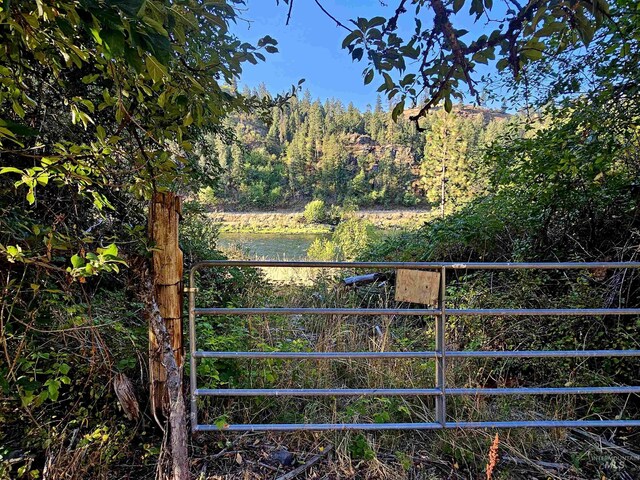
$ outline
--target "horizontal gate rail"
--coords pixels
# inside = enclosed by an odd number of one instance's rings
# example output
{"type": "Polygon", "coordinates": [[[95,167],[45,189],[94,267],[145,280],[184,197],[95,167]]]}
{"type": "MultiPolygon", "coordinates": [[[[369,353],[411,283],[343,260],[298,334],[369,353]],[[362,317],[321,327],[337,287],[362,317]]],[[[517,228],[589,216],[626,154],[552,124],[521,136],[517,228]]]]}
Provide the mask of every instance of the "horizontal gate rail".
{"type": "Polygon", "coordinates": [[[198,432],[217,431],[248,432],[271,431],[323,431],[334,430],[338,431],[361,430],[365,431],[372,430],[426,430],[449,429],[515,428],[601,428],[640,427],[640,420],[536,420],[534,421],[493,421],[471,422],[447,422],[443,424],[434,422],[424,423],[381,423],[377,424],[365,423],[298,424],[249,424],[227,425],[222,428],[215,425],[196,425],[193,431],[198,432]]]}
{"type": "MultiPolygon", "coordinates": [[[[366,389],[333,388],[321,389],[248,389],[196,389],[195,396],[381,396],[429,396],[440,395],[441,389],[386,389],[382,388],[366,389]]],[[[449,395],[551,395],[584,394],[631,394],[640,393],[640,386],[611,386],[609,387],[542,387],[538,388],[532,387],[506,388],[446,388],[445,393],[449,395]]]]}
{"type": "Polygon", "coordinates": [[[246,315],[303,315],[307,314],[324,315],[353,315],[376,316],[380,315],[407,316],[417,316],[436,315],[442,312],[438,309],[382,309],[350,308],[196,308],[193,312],[197,315],[209,316],[246,315]]]}
{"type": "MultiPolygon", "coordinates": [[[[435,351],[359,352],[253,352],[228,351],[195,351],[192,355],[196,358],[219,358],[286,359],[325,359],[348,358],[419,358],[426,359],[439,357],[445,354],[435,351]]],[[[605,357],[640,357],[640,350],[564,350],[560,351],[554,350],[542,351],[446,351],[446,358],[544,358],[605,357]]]]}
{"type": "Polygon", "coordinates": [[[441,394],[440,389],[433,388],[429,389],[358,389],[336,388],[329,388],[327,389],[200,389],[196,390],[196,395],[201,396],[381,396],[432,396],[441,394]]]}
{"type": "MultiPolygon", "coordinates": [[[[351,308],[194,308],[195,315],[212,316],[257,315],[359,315],[384,316],[416,316],[439,315],[443,313],[441,309],[373,309],[351,308]]],[[[594,309],[573,308],[569,309],[446,309],[446,316],[597,316],[620,315],[640,315],[640,308],[594,309]]]]}
{"type": "Polygon", "coordinates": [[[283,261],[261,260],[211,260],[198,262],[193,265],[191,270],[195,271],[209,267],[284,267],[350,269],[356,268],[405,269],[437,270],[444,268],[452,270],[466,270],[470,269],[483,270],[517,270],[527,269],[550,270],[579,269],[640,269],[640,262],[528,262],[515,263],[509,262],[470,262],[466,263],[456,262],[335,262],[313,261],[283,261]]]}
{"type": "Polygon", "coordinates": [[[320,396],[371,397],[399,396],[432,397],[436,399],[435,422],[417,423],[344,423],[267,424],[226,425],[221,429],[228,431],[360,430],[430,429],[471,428],[509,428],[532,427],[550,428],[595,427],[640,427],[640,420],[620,419],[478,421],[448,421],[446,414],[446,398],[451,396],[544,395],[640,394],[640,386],[523,387],[519,388],[449,388],[444,380],[445,359],[504,358],[571,358],[640,357],[640,350],[568,350],[450,351],[445,349],[444,330],[447,316],[505,317],[512,316],[617,316],[640,315],[640,308],[474,309],[446,309],[446,270],[516,270],[531,269],[548,270],[639,269],[640,262],[570,262],[558,263],[542,262],[534,263],[377,262],[247,261],[216,260],[196,263],[190,271],[189,308],[191,418],[193,431],[220,431],[218,425],[198,424],[197,397],[242,397],[261,396],[316,397],[320,396]],[[275,308],[195,308],[195,274],[198,270],[219,267],[266,267],[402,269],[436,270],[442,273],[438,308],[275,308]],[[201,351],[196,348],[195,320],[197,316],[239,316],[244,315],[294,315],[431,316],[435,317],[436,349],[432,351],[359,352],[279,352],[201,351]],[[395,358],[433,360],[437,363],[435,388],[394,388],[254,389],[197,389],[197,360],[205,358],[222,359],[289,359],[312,360],[395,358]]]}

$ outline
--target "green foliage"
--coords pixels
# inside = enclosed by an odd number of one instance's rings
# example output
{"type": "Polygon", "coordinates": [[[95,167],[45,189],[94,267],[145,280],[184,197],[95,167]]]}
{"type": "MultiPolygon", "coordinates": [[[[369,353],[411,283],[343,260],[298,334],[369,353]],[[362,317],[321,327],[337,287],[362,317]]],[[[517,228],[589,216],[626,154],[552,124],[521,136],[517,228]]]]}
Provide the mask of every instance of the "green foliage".
{"type": "MultiPolygon", "coordinates": [[[[336,100],[313,101],[308,91],[300,98],[293,98],[285,108],[275,110],[267,123],[256,114],[239,114],[230,117],[225,126],[233,132],[238,143],[230,146],[215,136],[204,136],[213,158],[223,167],[220,179],[210,198],[210,203],[232,209],[256,209],[301,206],[313,200],[322,200],[327,204],[369,206],[405,206],[428,205],[433,203],[431,184],[439,182],[439,169],[432,171],[433,164],[439,162],[442,139],[448,137],[446,154],[456,161],[451,164],[451,198],[461,193],[461,202],[466,201],[482,190],[484,183],[471,180],[478,177],[477,164],[479,153],[504,126],[507,115],[491,110],[458,105],[451,116],[438,111],[427,118],[427,134],[421,133],[402,116],[394,122],[390,113],[384,111],[380,98],[373,110],[360,111],[351,105],[346,107],[336,100]],[[451,135],[443,133],[451,124],[455,126],[451,135]]],[[[267,96],[266,87],[260,87],[253,94],[267,96]]]]}
{"type": "MultiPolygon", "coordinates": [[[[412,261],[621,261],[637,258],[636,245],[639,237],[637,175],[639,169],[637,120],[640,116],[638,82],[638,70],[625,63],[638,58],[637,50],[627,51],[622,62],[608,60],[608,55],[619,47],[616,32],[593,40],[592,51],[569,62],[561,77],[552,80],[552,90],[570,95],[574,88],[571,77],[584,74],[585,64],[593,69],[592,88],[587,95],[570,96],[541,110],[540,116],[525,124],[512,124],[486,151],[477,164],[486,176],[488,194],[474,200],[446,218],[434,221],[414,232],[388,238],[371,248],[365,258],[412,261]],[[628,94],[623,98],[616,96],[622,87],[628,94]]],[[[470,274],[447,291],[447,296],[454,304],[484,307],[573,308],[632,307],[640,303],[638,273],[571,272],[560,275],[548,272],[524,271],[516,274],[470,274]]],[[[481,323],[456,321],[451,330],[463,348],[514,349],[525,343],[530,349],[633,349],[637,322],[630,318],[614,321],[577,317],[550,320],[544,326],[527,319],[491,319],[481,323]]],[[[638,362],[593,362],[580,383],[616,382],[630,384],[637,382],[638,362]]],[[[520,362],[503,365],[504,373],[517,376],[521,382],[562,378],[571,384],[579,381],[566,374],[566,363],[558,361],[533,368],[520,362]]],[[[625,38],[640,38],[637,20],[634,28],[622,16],[625,38]]]]}
{"type": "Polygon", "coordinates": [[[358,434],[352,438],[349,447],[349,451],[351,455],[354,459],[363,460],[373,460],[376,456],[375,451],[371,447],[366,437],[362,434],[358,434]]]}
{"type": "Polygon", "coordinates": [[[183,209],[179,228],[180,247],[184,256],[184,261],[186,265],[191,265],[198,261],[209,259],[223,258],[221,254],[217,249],[218,229],[218,225],[208,218],[206,211],[202,204],[197,201],[192,201],[183,203],[183,209]]]}
{"type": "Polygon", "coordinates": [[[332,240],[337,244],[341,252],[342,258],[346,260],[354,260],[371,244],[380,238],[378,233],[373,225],[366,220],[356,218],[352,217],[340,223],[336,228],[332,236],[332,240]]]}
{"type": "Polygon", "coordinates": [[[330,239],[318,239],[314,240],[307,253],[308,258],[327,261],[338,260],[354,260],[360,256],[369,246],[379,240],[380,236],[373,224],[366,220],[351,216],[337,225],[330,239]]]}
{"type": "Polygon", "coordinates": [[[268,36],[258,41],[258,47],[238,41],[227,28],[235,18],[234,3],[169,5],[155,1],[98,5],[89,3],[59,2],[53,5],[27,1],[0,9],[0,42],[4,47],[0,53],[0,124],[0,151],[4,160],[0,173],[0,206],[3,210],[1,258],[58,265],[62,256],[100,255],[92,244],[100,230],[94,227],[118,218],[118,206],[149,198],[153,190],[185,186],[197,187],[215,176],[219,166],[210,161],[203,161],[203,149],[194,147],[206,130],[222,133],[221,121],[229,112],[274,104],[279,99],[246,97],[225,87],[242,71],[242,63],[265,59],[261,51],[274,51],[275,40],[268,36]],[[58,228],[59,202],[73,205],[73,221],[64,213],[70,228],[58,228]],[[21,217],[26,228],[37,227],[29,236],[14,229],[21,217]],[[30,238],[50,235],[48,242],[30,238]]]}
{"type": "Polygon", "coordinates": [[[75,177],[90,192],[107,180],[93,166],[96,161],[106,164],[113,159],[130,161],[134,178],[140,178],[134,193],[148,193],[152,182],[168,185],[184,166],[195,167],[189,156],[198,127],[218,124],[224,113],[243,106],[244,98],[224,92],[216,79],[219,75],[228,82],[241,71],[241,62],[255,61],[255,53],[276,43],[270,37],[261,40],[259,48],[239,42],[228,32],[227,25],[236,15],[232,8],[193,5],[167,6],[158,2],[145,2],[132,5],[116,4],[104,8],[63,2],[55,5],[23,5],[0,12],[0,18],[10,36],[9,48],[0,59],[5,79],[0,97],[8,115],[0,135],[3,144],[23,147],[44,142],[35,139],[20,122],[38,115],[43,99],[60,112],[59,124],[70,126],[77,138],[86,130],[89,137],[75,143],[73,138],[55,138],[55,124],[47,127],[46,150],[37,156],[38,166],[27,169],[19,162],[1,173],[20,173],[29,203],[33,203],[35,185],[62,181],[69,171],[83,169],[85,177],[75,177]],[[45,78],[58,78],[57,102],[47,97],[55,94],[45,82],[45,78]],[[41,98],[33,99],[29,85],[41,85],[41,98]],[[135,155],[124,155],[124,148],[135,145],[135,155]],[[142,162],[151,163],[151,169],[134,169],[142,162]],[[213,68],[206,58],[211,55],[219,59],[213,68]],[[136,131],[143,123],[147,127],[142,134],[136,131]]]}
{"type": "Polygon", "coordinates": [[[327,219],[327,209],[324,201],[320,200],[313,200],[306,205],[303,212],[303,217],[306,223],[324,223],[327,219]]]}
{"type": "Polygon", "coordinates": [[[341,259],[341,249],[332,239],[322,238],[316,238],[307,251],[307,257],[314,260],[325,261],[333,261],[341,259]]]}
{"type": "MultiPolygon", "coordinates": [[[[409,40],[399,38],[392,18],[357,19],[346,44],[354,58],[367,60],[366,84],[381,74],[381,91],[400,100],[387,113],[380,102],[364,113],[335,101],[312,101],[309,94],[271,112],[270,122],[251,110],[284,102],[265,91],[238,93],[233,85],[245,62],[256,63],[277,49],[269,35],[252,46],[237,39],[229,30],[241,1],[167,3],[151,0],[144,2],[5,2],[0,9],[0,262],[1,272],[0,471],[3,476],[38,476],[44,460],[49,477],[100,478],[134,475],[131,464],[154,475],[160,438],[123,417],[111,385],[114,372],[128,376],[139,393],[147,382],[140,360],[147,351],[148,329],[136,295],[141,279],[136,269],[153,248],[145,237],[145,201],[153,192],[168,189],[203,193],[207,201],[224,201],[245,208],[288,205],[316,198],[328,204],[390,205],[434,202],[433,163],[449,160],[448,195],[460,201],[451,215],[414,232],[379,241],[371,225],[351,217],[338,226],[329,241],[314,246],[319,257],[351,259],[364,255],[376,260],[612,260],[636,258],[638,239],[638,54],[640,41],[635,1],[621,0],[607,13],[607,4],[538,3],[507,12],[504,31],[468,42],[462,30],[451,31],[450,12],[439,12],[432,29],[423,29],[416,11],[416,35],[409,40]],[[425,136],[401,115],[407,101],[424,87],[448,111],[461,111],[452,102],[475,63],[486,63],[498,55],[497,66],[551,81],[547,94],[564,101],[552,103],[539,123],[513,125],[480,157],[498,127],[442,115],[427,118],[425,136]],[[13,452],[24,452],[22,464],[4,460],[13,452]],[[243,148],[230,142],[232,136],[243,139],[243,148]],[[417,64],[421,75],[404,70],[417,64]],[[486,180],[474,185],[479,172],[486,180]]],[[[377,322],[361,333],[362,318],[335,320],[242,317],[199,323],[198,340],[209,350],[341,350],[396,347],[431,350],[431,331],[422,323],[377,322]]],[[[459,306],[566,307],[637,306],[640,280],[633,273],[582,272],[569,276],[523,272],[510,275],[467,275],[454,281],[446,295],[459,306]]],[[[577,317],[564,322],[503,319],[451,323],[450,338],[464,348],[513,349],[525,341],[533,349],[636,348],[640,325],[625,318],[599,322],[577,317]]],[[[331,379],[386,385],[408,380],[420,385],[433,378],[433,362],[385,374],[372,363],[348,377],[341,362],[299,370],[271,358],[259,367],[230,360],[201,362],[199,372],[214,386],[275,386],[282,380],[316,389],[331,379]]],[[[490,365],[496,379],[558,384],[638,383],[638,365],[613,358],[576,365],[562,359],[543,368],[514,359],[490,365]]],[[[259,301],[277,305],[283,300],[255,269],[231,268],[198,273],[200,306],[251,306],[259,301]]],[[[186,262],[219,257],[216,247],[217,230],[199,204],[186,204],[181,235],[186,262]]],[[[326,277],[318,280],[316,293],[303,289],[302,301],[315,306],[345,301],[355,306],[385,306],[393,300],[388,285],[367,292],[338,290],[326,277]]],[[[432,409],[374,399],[353,401],[342,412],[383,423],[432,409]]],[[[604,398],[576,412],[584,415],[636,410],[637,403],[604,398]]],[[[304,421],[324,405],[293,400],[275,415],[304,421]]],[[[368,438],[357,436],[348,448],[355,458],[373,459],[376,453],[368,438]]],[[[451,406],[482,417],[486,412],[457,398],[451,406]]],[[[477,378],[477,365],[453,372],[462,382],[477,378]]],[[[493,5],[473,0],[469,12],[477,19],[493,5]]],[[[473,461],[473,450],[451,449],[453,460],[473,461]]],[[[496,400],[491,411],[506,415],[510,410],[509,400],[496,400]]],[[[338,408],[320,412],[334,419],[338,408]]],[[[456,0],[452,10],[459,11],[465,2],[456,0]]],[[[557,414],[566,403],[551,404],[557,414]]],[[[264,398],[253,405],[270,406],[264,398]]]]}
{"type": "Polygon", "coordinates": [[[89,276],[112,272],[119,273],[119,265],[127,265],[125,261],[118,257],[118,248],[115,244],[111,244],[105,248],[98,247],[95,254],[90,252],[83,258],[82,256],[75,254],[70,259],[72,266],[67,268],[67,272],[74,278],[78,278],[82,281],[89,276]]]}
{"type": "Polygon", "coordinates": [[[449,213],[455,210],[480,194],[486,192],[486,182],[479,167],[479,159],[481,152],[483,127],[481,118],[464,119],[447,113],[443,111],[438,111],[430,117],[431,121],[426,129],[427,141],[425,145],[424,158],[420,166],[420,185],[427,200],[433,205],[441,205],[443,201],[445,213],[449,213]],[[442,184],[444,180],[444,200],[442,196],[442,184]]]}
{"type": "Polygon", "coordinates": [[[217,197],[213,188],[209,185],[202,188],[198,191],[197,196],[198,202],[205,205],[210,206],[215,206],[219,203],[219,199],[217,197]]]}
{"type": "MultiPolygon", "coordinates": [[[[637,48],[640,31],[636,16],[630,16],[623,1],[608,34],[596,37],[584,54],[542,61],[533,79],[550,81],[549,93],[564,97],[544,107],[527,123],[512,123],[474,163],[485,177],[486,192],[444,219],[435,220],[416,231],[385,239],[371,248],[364,258],[415,261],[620,261],[636,259],[640,228],[638,221],[638,159],[640,104],[638,69],[630,66],[638,62],[638,48],[621,49],[630,38],[637,48]],[[586,71],[590,71],[590,84],[580,83],[586,71]],[[550,75],[561,64],[563,68],[550,75]]],[[[557,272],[522,271],[509,274],[466,273],[452,282],[446,296],[455,305],[486,308],[579,308],[634,307],[640,302],[638,273],[609,271],[557,272]]],[[[570,318],[548,318],[544,325],[532,319],[499,318],[467,321],[452,318],[450,335],[461,349],[536,349],[634,349],[638,323],[632,318],[618,319],[570,318]]],[[[492,367],[520,383],[543,383],[556,378],[559,384],[635,384],[638,380],[638,362],[614,360],[588,363],[589,367],[578,376],[565,359],[534,366],[527,362],[503,362],[492,367]]],[[[614,399],[597,399],[598,409],[606,410],[614,399]]],[[[542,97],[544,103],[553,99],[542,97]]]]}
{"type": "MultiPolygon", "coordinates": [[[[146,382],[138,361],[148,353],[148,332],[136,298],[143,283],[138,276],[153,247],[146,237],[145,205],[152,193],[169,189],[191,193],[214,181],[220,171],[202,138],[206,133],[227,142],[229,136],[221,121],[232,111],[251,111],[281,103],[290,95],[266,98],[242,95],[230,87],[245,64],[265,60],[264,54],[276,51],[275,40],[267,36],[254,46],[237,39],[228,28],[235,20],[238,1],[174,3],[152,0],[125,2],[4,2],[0,9],[0,270],[3,274],[0,289],[0,333],[1,443],[13,452],[25,452],[25,458],[38,459],[38,465],[15,464],[8,475],[41,469],[46,453],[49,477],[107,478],[118,465],[129,464],[140,444],[160,444],[154,433],[143,433],[122,415],[110,384],[115,371],[129,375],[138,391],[146,382]]],[[[182,226],[188,260],[214,254],[216,229],[202,219],[191,218],[182,226]]],[[[150,449],[145,459],[136,454],[134,464],[156,463],[150,449]]],[[[218,298],[228,299],[220,280],[218,298]]]]}
{"type": "MultiPolygon", "coordinates": [[[[147,348],[147,325],[141,318],[140,307],[123,292],[102,291],[98,296],[92,286],[94,279],[88,277],[79,292],[57,290],[54,279],[44,277],[28,287],[11,282],[2,286],[8,296],[3,296],[2,308],[8,321],[3,332],[3,352],[7,361],[0,368],[2,394],[5,401],[0,409],[3,426],[0,443],[14,451],[19,447],[24,454],[24,462],[8,464],[13,479],[19,469],[35,471],[42,468],[40,462],[32,462],[39,452],[65,444],[67,453],[47,467],[51,473],[65,471],[66,475],[79,477],[100,477],[137,449],[136,444],[158,441],[149,434],[131,428],[131,423],[123,417],[111,387],[111,377],[115,371],[126,374],[139,388],[139,353],[147,348]],[[42,429],[28,420],[34,415],[47,420],[48,428],[42,429]],[[22,344],[21,352],[13,349],[22,344]],[[93,437],[99,429],[100,437],[93,437]]],[[[102,274],[102,281],[108,284],[114,281],[112,274],[102,274]]]]}
{"type": "MultiPolygon", "coordinates": [[[[628,260],[637,258],[638,231],[638,120],[637,67],[622,76],[616,60],[600,58],[600,68],[609,63],[611,70],[588,95],[557,104],[532,116],[532,124],[514,123],[486,152],[475,148],[480,141],[472,135],[463,138],[461,150],[474,161],[463,163],[454,155],[446,155],[437,148],[446,144],[448,128],[460,138],[465,130],[449,117],[435,118],[429,134],[439,138],[428,149],[431,158],[450,160],[450,196],[461,200],[450,215],[413,232],[391,237],[375,244],[363,257],[372,260],[499,261],[628,260]],[[484,178],[478,193],[471,190],[478,172],[484,178]]],[[[458,308],[573,308],[630,307],[639,305],[640,277],[631,271],[567,271],[466,272],[458,270],[448,278],[447,303],[458,308]]],[[[456,350],[636,349],[639,325],[636,318],[601,318],[572,316],[567,318],[545,317],[448,318],[447,339],[456,350]]],[[[240,327],[233,318],[230,329],[246,329],[244,348],[277,349],[297,335],[315,351],[430,351],[433,347],[433,323],[427,320],[360,317],[321,319],[310,315],[283,323],[281,319],[267,320],[256,317],[240,327]]],[[[579,359],[518,359],[463,361],[447,364],[447,383],[458,386],[568,386],[622,384],[633,385],[638,383],[638,362],[632,359],[579,359]]],[[[261,385],[283,388],[322,388],[340,386],[377,388],[401,385],[432,385],[434,361],[425,359],[409,366],[402,362],[348,362],[344,364],[270,364],[266,372],[253,364],[233,372],[233,382],[254,387],[261,385]]],[[[262,421],[359,421],[380,422],[403,421],[407,416],[433,422],[433,399],[366,399],[271,400],[263,398],[237,408],[228,418],[245,420],[249,409],[262,421]]],[[[474,420],[613,417],[623,412],[628,419],[638,415],[638,399],[606,395],[593,396],[529,398],[451,398],[448,408],[451,417],[474,420]]],[[[278,291],[263,300],[268,305],[292,304],[295,299],[304,306],[394,306],[393,289],[387,282],[352,289],[336,288],[338,278],[320,277],[312,287],[278,291]]],[[[461,476],[468,469],[472,478],[483,474],[489,439],[454,431],[417,438],[413,431],[405,445],[428,444],[437,457],[450,462],[461,476]]],[[[555,432],[516,430],[518,447],[532,458],[544,458],[533,452],[559,451],[564,439],[555,432]]],[[[353,459],[374,460],[377,448],[388,453],[398,448],[385,448],[398,436],[357,436],[350,438],[346,446],[353,459]]],[[[359,200],[376,198],[389,184],[374,187],[368,167],[372,160],[363,154],[353,172],[359,200]]],[[[343,245],[352,245],[351,231],[337,232],[331,240],[314,244],[318,256],[341,258],[343,245]]],[[[572,462],[583,477],[601,477],[602,457],[590,463],[572,453],[549,460],[572,462]]],[[[395,453],[403,468],[410,469],[418,455],[413,447],[408,458],[395,453]]],[[[507,479],[518,474],[505,468],[500,474],[507,479]]],[[[506,449],[515,440],[511,437],[499,439],[506,449]]],[[[306,171],[300,157],[296,157],[298,173],[306,171]]],[[[424,474],[414,470],[407,476],[424,474]]],[[[401,477],[394,471],[388,478],[401,477]]]]}

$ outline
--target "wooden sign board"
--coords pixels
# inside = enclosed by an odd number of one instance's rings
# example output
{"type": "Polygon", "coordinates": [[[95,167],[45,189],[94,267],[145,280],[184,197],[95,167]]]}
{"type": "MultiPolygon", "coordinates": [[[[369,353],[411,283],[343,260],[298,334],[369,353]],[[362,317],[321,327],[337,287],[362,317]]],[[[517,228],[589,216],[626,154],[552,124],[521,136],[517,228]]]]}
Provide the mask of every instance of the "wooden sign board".
{"type": "Polygon", "coordinates": [[[440,273],[432,271],[418,270],[398,269],[396,279],[395,298],[396,302],[408,302],[433,306],[438,306],[440,282],[440,273]]]}

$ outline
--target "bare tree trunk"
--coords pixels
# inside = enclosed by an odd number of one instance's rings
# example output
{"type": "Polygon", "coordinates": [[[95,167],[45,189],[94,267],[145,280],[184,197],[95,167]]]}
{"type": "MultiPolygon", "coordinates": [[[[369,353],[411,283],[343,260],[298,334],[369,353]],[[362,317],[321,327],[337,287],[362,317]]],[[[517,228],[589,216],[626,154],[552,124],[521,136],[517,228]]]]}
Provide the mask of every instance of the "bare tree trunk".
{"type": "Polygon", "coordinates": [[[144,299],[150,327],[158,343],[158,359],[164,367],[166,372],[166,383],[165,387],[169,398],[169,410],[170,446],[172,467],[171,480],[188,480],[190,476],[189,471],[189,463],[187,443],[187,418],[185,404],[182,389],[182,374],[181,369],[178,365],[175,357],[171,339],[159,310],[154,294],[155,288],[148,273],[146,274],[144,288],[144,299]]]}
{"type": "MultiPolygon", "coordinates": [[[[181,371],[184,361],[182,310],[183,310],[183,255],[179,246],[179,222],[181,211],[181,198],[175,194],[170,192],[155,192],[149,206],[149,223],[148,228],[149,238],[154,244],[152,263],[152,281],[155,301],[169,336],[178,367],[181,371]]],[[[153,354],[159,347],[159,343],[150,327],[149,334],[150,359],[149,360],[152,408],[156,417],[169,417],[169,400],[166,388],[167,374],[160,358],[153,354]]]]}
{"type": "Polygon", "coordinates": [[[171,464],[171,474],[165,471],[163,462],[159,462],[158,476],[175,480],[188,480],[190,476],[187,442],[187,417],[182,388],[182,369],[184,358],[182,331],[182,290],[183,256],[179,246],[179,221],[181,210],[181,198],[170,192],[155,192],[150,203],[148,233],[156,248],[153,252],[152,269],[145,269],[143,277],[144,299],[149,325],[149,355],[150,389],[152,408],[155,418],[168,418],[168,435],[171,464]]]}
{"type": "Polygon", "coordinates": [[[441,213],[441,218],[445,219],[445,206],[446,184],[446,161],[444,155],[442,159],[441,176],[441,203],[440,207],[441,213]]]}

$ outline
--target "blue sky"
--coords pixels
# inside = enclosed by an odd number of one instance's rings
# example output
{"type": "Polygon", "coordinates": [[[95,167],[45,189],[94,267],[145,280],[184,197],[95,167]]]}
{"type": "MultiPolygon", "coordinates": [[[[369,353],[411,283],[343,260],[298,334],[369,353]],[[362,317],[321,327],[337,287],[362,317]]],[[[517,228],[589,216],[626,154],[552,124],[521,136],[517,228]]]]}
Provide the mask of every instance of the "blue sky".
{"type": "MultiPolygon", "coordinates": [[[[239,21],[235,31],[241,39],[253,42],[267,34],[278,40],[279,53],[267,56],[267,61],[254,66],[247,65],[239,83],[254,87],[263,81],[272,92],[285,90],[305,77],[304,87],[310,90],[313,96],[325,99],[330,97],[339,98],[345,103],[351,101],[361,109],[375,102],[377,86],[375,82],[367,86],[363,85],[362,74],[365,64],[352,61],[346,50],[342,50],[341,44],[347,32],[337,27],[315,4],[314,0],[297,0],[294,5],[291,21],[286,26],[287,6],[282,3],[277,8],[274,0],[248,0],[247,10],[241,13],[242,18],[249,19],[251,23],[239,21]]],[[[373,17],[393,10],[381,7],[377,0],[326,0],[323,4],[332,14],[344,21],[359,16],[373,17]]]]}
{"type": "MultiPolygon", "coordinates": [[[[364,86],[362,79],[362,72],[366,64],[362,62],[353,62],[347,51],[340,47],[347,32],[339,27],[318,8],[313,0],[295,0],[290,24],[286,26],[287,6],[281,1],[279,6],[275,6],[275,0],[247,0],[246,8],[240,11],[240,19],[233,30],[241,40],[255,42],[264,35],[270,35],[278,41],[279,54],[267,55],[267,61],[256,65],[245,64],[245,70],[238,84],[255,87],[263,81],[270,91],[277,92],[287,90],[302,78],[306,80],[304,86],[311,91],[313,98],[338,98],[346,104],[352,102],[361,109],[374,104],[377,94],[376,90],[379,83],[376,78],[370,85],[364,86]]],[[[396,2],[387,0],[388,7],[382,6],[379,0],[323,0],[322,4],[333,15],[344,23],[359,16],[369,18],[379,15],[389,17],[397,6],[396,2]]],[[[474,24],[465,15],[456,22],[474,35],[484,28],[481,22],[474,24]]],[[[408,12],[404,23],[410,28],[414,27],[412,17],[408,12]]]]}

